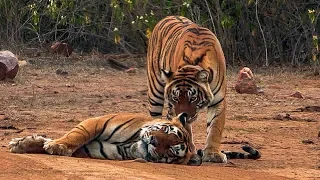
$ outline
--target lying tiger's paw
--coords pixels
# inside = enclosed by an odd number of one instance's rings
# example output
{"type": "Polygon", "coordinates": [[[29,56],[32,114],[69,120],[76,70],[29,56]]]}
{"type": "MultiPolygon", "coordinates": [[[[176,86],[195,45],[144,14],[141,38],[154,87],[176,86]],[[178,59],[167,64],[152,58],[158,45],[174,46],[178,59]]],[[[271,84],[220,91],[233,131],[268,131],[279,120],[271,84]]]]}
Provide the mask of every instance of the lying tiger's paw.
{"type": "Polygon", "coordinates": [[[146,163],[149,162],[144,159],[140,158],[137,158],[133,160],[135,162],[146,163]]]}
{"type": "Polygon", "coordinates": [[[227,163],[227,156],[224,154],[220,152],[219,153],[217,152],[210,152],[208,153],[204,152],[202,159],[205,162],[223,163],[227,163]]]}
{"type": "Polygon", "coordinates": [[[43,147],[47,153],[54,155],[69,156],[71,156],[73,152],[72,149],[68,149],[66,145],[62,144],[56,144],[56,142],[54,141],[49,141],[51,142],[46,142],[43,147]]]}
{"type": "Polygon", "coordinates": [[[43,151],[43,146],[45,142],[51,141],[51,139],[45,138],[41,136],[35,135],[31,135],[33,136],[27,136],[23,138],[16,138],[12,139],[9,143],[9,148],[10,152],[15,153],[35,153],[43,151]]]}

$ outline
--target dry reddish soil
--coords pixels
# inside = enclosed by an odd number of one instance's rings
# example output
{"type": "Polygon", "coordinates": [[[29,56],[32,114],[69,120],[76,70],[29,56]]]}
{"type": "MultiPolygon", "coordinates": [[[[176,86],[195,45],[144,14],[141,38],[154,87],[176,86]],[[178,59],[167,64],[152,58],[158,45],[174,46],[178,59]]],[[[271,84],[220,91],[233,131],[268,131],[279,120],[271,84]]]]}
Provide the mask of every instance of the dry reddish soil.
{"type": "MultiPolygon", "coordinates": [[[[228,89],[227,93],[228,101],[227,119],[222,141],[222,150],[240,150],[241,144],[248,143],[262,152],[262,158],[258,160],[231,160],[226,164],[219,164],[205,163],[198,167],[153,163],[143,163],[128,161],[117,161],[73,158],[35,154],[13,154],[8,151],[8,143],[12,138],[35,134],[43,134],[53,138],[59,137],[79,122],[87,118],[115,112],[138,112],[147,113],[146,80],[145,60],[141,58],[131,59],[122,61],[138,68],[132,74],[110,68],[108,64],[103,57],[90,56],[90,57],[52,59],[48,58],[26,58],[30,63],[20,69],[14,82],[0,82],[0,89],[0,155],[0,179],[228,179],[320,179],[320,138],[318,137],[320,117],[320,112],[313,112],[296,110],[308,106],[320,106],[320,77],[314,77],[306,76],[307,72],[292,70],[270,69],[272,70],[252,69],[264,91],[264,95],[237,94],[233,87],[237,77],[236,73],[237,69],[228,69],[228,89]],[[296,91],[300,91],[305,98],[289,97],[296,91]]],[[[204,148],[206,133],[205,124],[205,112],[203,111],[193,129],[197,148],[204,148]]]]}

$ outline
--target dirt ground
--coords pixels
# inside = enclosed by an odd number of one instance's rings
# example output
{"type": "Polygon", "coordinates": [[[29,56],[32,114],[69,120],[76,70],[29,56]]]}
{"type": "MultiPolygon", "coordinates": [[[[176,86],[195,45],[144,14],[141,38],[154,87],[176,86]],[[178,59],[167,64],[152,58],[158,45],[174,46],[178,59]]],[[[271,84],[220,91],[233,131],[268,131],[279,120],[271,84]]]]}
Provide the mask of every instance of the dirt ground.
{"type": "MultiPolygon", "coordinates": [[[[264,91],[264,95],[237,94],[233,87],[238,68],[228,68],[228,89],[227,96],[228,100],[227,119],[223,134],[222,149],[227,150],[240,150],[241,144],[248,143],[263,152],[260,160],[231,160],[226,164],[219,164],[205,163],[198,167],[152,163],[143,163],[128,161],[116,161],[74,158],[34,154],[13,154],[8,151],[8,143],[12,138],[35,134],[44,134],[52,138],[59,137],[79,122],[87,118],[115,112],[138,112],[147,113],[146,82],[146,70],[143,57],[124,61],[130,65],[137,67],[136,71],[131,73],[116,70],[110,67],[103,57],[90,56],[86,58],[69,59],[63,58],[56,59],[44,58],[26,58],[30,63],[20,69],[14,82],[0,82],[0,173],[0,179],[228,179],[320,179],[320,139],[317,134],[320,129],[320,112],[315,112],[296,110],[308,106],[320,106],[320,77],[309,77],[307,72],[292,70],[285,71],[274,68],[270,70],[252,68],[259,82],[264,91]],[[300,91],[305,98],[289,97],[295,91],[300,91]]],[[[203,148],[206,134],[205,111],[203,111],[198,120],[193,126],[195,141],[197,148],[203,148]]]]}

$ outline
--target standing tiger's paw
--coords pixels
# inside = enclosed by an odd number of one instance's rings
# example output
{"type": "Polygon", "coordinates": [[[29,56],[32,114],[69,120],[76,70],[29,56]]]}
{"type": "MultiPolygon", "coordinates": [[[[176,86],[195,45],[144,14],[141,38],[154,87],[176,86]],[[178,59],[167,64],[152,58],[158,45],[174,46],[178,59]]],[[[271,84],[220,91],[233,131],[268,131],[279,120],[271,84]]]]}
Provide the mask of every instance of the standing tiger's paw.
{"type": "Polygon", "coordinates": [[[45,142],[51,141],[51,139],[45,138],[41,136],[35,134],[31,136],[27,136],[23,138],[16,138],[12,139],[9,143],[9,148],[10,152],[15,153],[35,153],[42,152],[43,150],[43,146],[45,142]]]}
{"type": "Polygon", "coordinates": [[[202,163],[202,159],[201,155],[197,154],[193,154],[190,159],[188,163],[186,164],[193,166],[200,166],[202,163]]]}
{"type": "Polygon", "coordinates": [[[210,153],[204,152],[203,157],[202,155],[202,160],[205,162],[223,163],[227,163],[227,156],[224,154],[220,152],[208,152],[210,153]]]}
{"type": "Polygon", "coordinates": [[[47,153],[54,155],[69,156],[71,156],[73,152],[72,149],[68,149],[66,145],[62,144],[58,144],[54,141],[49,141],[51,142],[46,142],[43,147],[47,153]]]}

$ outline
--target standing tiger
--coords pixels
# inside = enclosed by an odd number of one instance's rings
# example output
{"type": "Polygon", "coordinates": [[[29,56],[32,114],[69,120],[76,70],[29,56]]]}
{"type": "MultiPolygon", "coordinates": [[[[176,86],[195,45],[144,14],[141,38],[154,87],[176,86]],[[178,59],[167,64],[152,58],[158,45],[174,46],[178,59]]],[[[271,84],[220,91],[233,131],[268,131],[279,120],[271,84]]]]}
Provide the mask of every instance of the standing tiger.
{"type": "MultiPolygon", "coordinates": [[[[226,154],[221,153],[220,148],[222,134],[225,122],[226,100],[225,101],[226,89],[226,69],[225,58],[220,43],[215,35],[208,29],[200,26],[185,17],[177,16],[169,16],[158,22],[153,31],[149,40],[147,56],[148,90],[149,111],[152,116],[162,116],[165,99],[168,103],[168,110],[167,117],[170,119],[177,114],[182,112],[186,112],[188,116],[187,125],[187,129],[191,135],[192,130],[191,123],[197,119],[198,111],[207,107],[207,137],[202,159],[208,162],[227,162],[226,154]]],[[[195,147],[191,136],[192,151],[195,152],[195,147]]]]}

